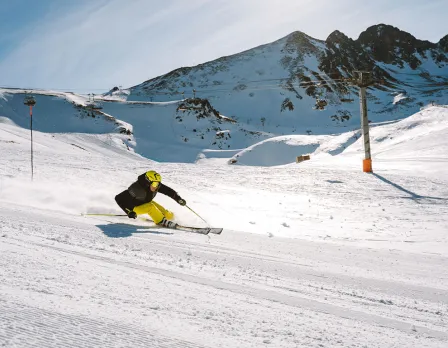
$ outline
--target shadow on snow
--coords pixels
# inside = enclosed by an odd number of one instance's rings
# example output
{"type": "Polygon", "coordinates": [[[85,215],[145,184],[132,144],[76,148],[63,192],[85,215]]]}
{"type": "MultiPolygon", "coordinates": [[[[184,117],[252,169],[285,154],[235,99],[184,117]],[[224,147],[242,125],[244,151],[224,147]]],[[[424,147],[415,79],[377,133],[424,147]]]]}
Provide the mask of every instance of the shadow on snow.
{"type": "Polygon", "coordinates": [[[373,173],[373,175],[382,181],[411,196],[409,197],[402,197],[405,198],[411,199],[419,203],[419,200],[425,199],[443,201],[448,201],[448,199],[446,198],[435,197],[427,196],[422,196],[415,193],[409,190],[408,190],[401,186],[387,179],[382,176],[375,173],[373,173]]]}
{"type": "Polygon", "coordinates": [[[164,232],[153,230],[152,229],[161,227],[154,227],[131,225],[132,224],[114,223],[116,224],[95,225],[100,228],[105,235],[111,238],[121,238],[130,237],[134,234],[147,234],[145,233],[160,235],[172,235],[175,233],[169,232],[164,232]]]}

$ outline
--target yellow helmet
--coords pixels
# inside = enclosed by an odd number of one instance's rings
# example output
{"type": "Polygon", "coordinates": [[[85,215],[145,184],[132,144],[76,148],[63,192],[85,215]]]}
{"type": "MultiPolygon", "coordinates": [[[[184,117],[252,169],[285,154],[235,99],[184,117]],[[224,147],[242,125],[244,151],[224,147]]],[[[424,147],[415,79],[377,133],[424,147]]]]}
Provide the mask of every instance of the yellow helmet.
{"type": "Polygon", "coordinates": [[[147,180],[151,183],[151,185],[155,187],[156,188],[158,188],[159,184],[161,183],[162,179],[161,175],[155,171],[147,171],[145,175],[147,180]]]}

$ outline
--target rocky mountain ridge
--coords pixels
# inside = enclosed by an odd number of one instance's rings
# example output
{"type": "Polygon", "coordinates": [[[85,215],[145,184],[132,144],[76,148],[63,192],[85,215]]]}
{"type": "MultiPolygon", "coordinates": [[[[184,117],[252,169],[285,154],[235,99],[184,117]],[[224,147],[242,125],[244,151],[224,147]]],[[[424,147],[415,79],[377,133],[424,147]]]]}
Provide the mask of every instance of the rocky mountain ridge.
{"type": "Polygon", "coordinates": [[[417,111],[421,106],[431,102],[444,103],[447,99],[446,89],[448,82],[448,34],[437,43],[417,39],[410,34],[392,26],[382,24],[367,28],[355,41],[337,30],[331,33],[325,41],[315,39],[298,31],[272,43],[260,46],[246,51],[192,67],[180,68],[131,88],[128,100],[154,100],[167,101],[175,98],[198,97],[208,99],[214,107],[235,118],[248,121],[256,113],[258,118],[270,119],[292,114],[293,118],[302,120],[304,126],[310,127],[316,118],[323,118],[316,111],[323,111],[330,120],[341,120],[337,114],[349,115],[351,119],[357,112],[357,107],[349,107],[343,103],[357,98],[357,89],[342,80],[352,77],[355,70],[370,71],[374,79],[384,82],[370,89],[372,119],[379,121],[400,118],[417,111]],[[326,99],[327,108],[319,108],[314,104],[321,99],[326,99]],[[400,94],[405,96],[400,105],[394,104],[395,97],[400,94]],[[382,116],[392,110],[394,115],[382,116]]]}

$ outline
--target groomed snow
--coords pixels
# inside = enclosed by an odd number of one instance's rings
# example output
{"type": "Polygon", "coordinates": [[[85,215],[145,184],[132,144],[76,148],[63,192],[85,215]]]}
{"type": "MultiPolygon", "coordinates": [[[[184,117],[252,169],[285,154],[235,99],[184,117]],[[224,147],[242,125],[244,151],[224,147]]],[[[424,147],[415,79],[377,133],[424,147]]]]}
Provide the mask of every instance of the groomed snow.
{"type": "MultiPolygon", "coordinates": [[[[129,151],[126,145],[129,136],[121,134],[34,132],[34,153],[35,175],[31,182],[29,130],[16,125],[7,118],[0,118],[0,340],[5,347],[277,347],[446,347],[448,343],[447,317],[448,313],[448,170],[447,144],[448,108],[432,107],[399,122],[371,127],[374,175],[361,172],[362,142],[353,138],[354,132],[316,137],[273,139],[243,151],[239,165],[228,165],[226,161],[237,153],[204,151],[198,164],[154,162],[129,151]],[[159,228],[143,221],[109,217],[83,217],[82,212],[121,213],[113,197],[135,180],[138,175],[149,169],[159,170],[165,183],[174,188],[210,225],[224,228],[222,235],[205,236],[159,228]],[[287,149],[305,146],[308,153],[313,152],[310,161],[274,166],[275,156],[270,163],[260,163],[261,155],[256,152],[267,149],[274,156],[280,143],[279,159],[287,149]]],[[[187,209],[159,194],[156,200],[175,212],[175,221],[203,227],[203,222],[187,209]]]]}

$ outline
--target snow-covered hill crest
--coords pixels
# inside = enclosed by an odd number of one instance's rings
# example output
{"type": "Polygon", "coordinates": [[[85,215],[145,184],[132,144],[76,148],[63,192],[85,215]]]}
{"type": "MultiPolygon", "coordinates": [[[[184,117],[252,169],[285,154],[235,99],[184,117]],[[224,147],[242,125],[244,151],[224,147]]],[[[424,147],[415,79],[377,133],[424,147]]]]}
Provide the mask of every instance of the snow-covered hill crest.
{"type": "MultiPolygon", "coordinates": [[[[374,161],[413,160],[426,161],[430,159],[437,161],[448,161],[448,146],[444,134],[448,134],[448,107],[436,106],[430,106],[411,116],[399,121],[382,124],[371,124],[370,139],[371,139],[372,155],[374,161]]],[[[289,135],[273,137],[257,143],[240,151],[236,151],[228,161],[228,163],[237,165],[270,166],[293,164],[298,156],[309,155],[313,163],[327,162],[330,155],[336,161],[347,161],[359,164],[360,160],[364,154],[363,141],[360,131],[351,131],[339,134],[329,135],[289,135]]],[[[214,154],[206,153],[203,158],[211,158],[214,154]]]]}

